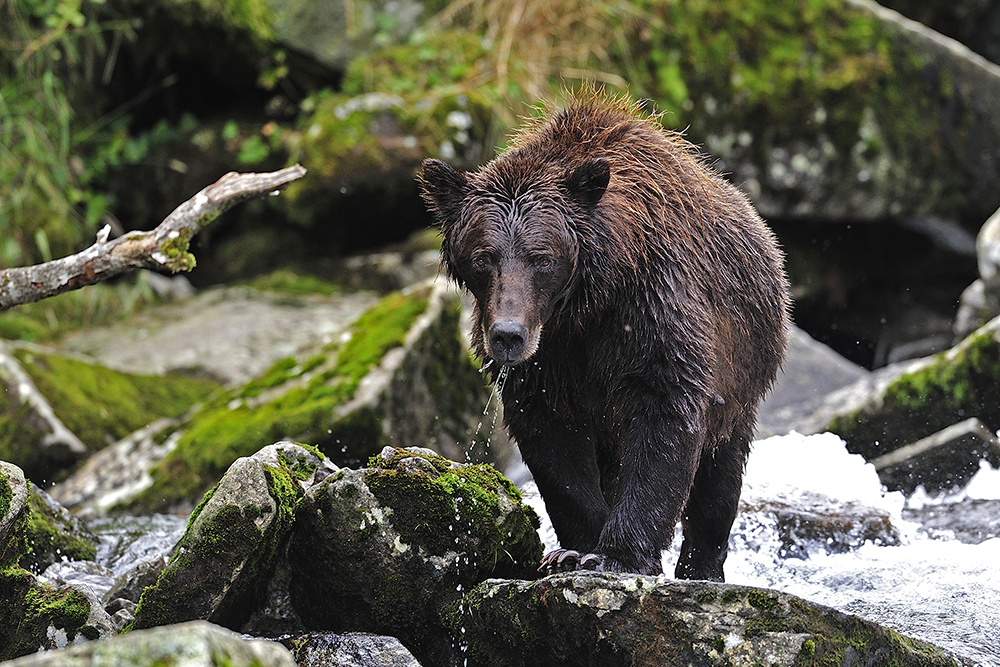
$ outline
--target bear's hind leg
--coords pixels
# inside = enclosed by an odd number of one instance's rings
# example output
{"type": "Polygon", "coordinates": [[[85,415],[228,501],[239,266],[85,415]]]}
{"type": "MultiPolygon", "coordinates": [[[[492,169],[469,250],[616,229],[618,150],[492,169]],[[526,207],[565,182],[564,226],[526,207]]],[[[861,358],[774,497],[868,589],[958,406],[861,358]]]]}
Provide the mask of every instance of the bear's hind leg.
{"type": "Polygon", "coordinates": [[[723,566],[727,556],[730,531],[736,516],[746,458],[749,452],[751,427],[737,427],[729,441],[721,442],[714,452],[704,452],[682,519],[683,539],[680,555],[675,570],[675,577],[679,579],[724,581],[723,566]]]}

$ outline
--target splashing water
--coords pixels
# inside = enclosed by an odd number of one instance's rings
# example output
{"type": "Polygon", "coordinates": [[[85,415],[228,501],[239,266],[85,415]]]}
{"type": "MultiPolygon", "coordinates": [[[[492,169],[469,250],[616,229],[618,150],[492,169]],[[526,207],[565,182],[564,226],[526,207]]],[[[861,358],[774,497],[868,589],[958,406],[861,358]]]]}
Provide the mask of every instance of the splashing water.
{"type": "MultiPolygon", "coordinates": [[[[976,544],[964,544],[943,530],[930,534],[922,526],[902,519],[905,500],[900,492],[885,492],[873,467],[860,456],[847,453],[844,443],[831,433],[805,437],[794,433],[756,442],[748,462],[743,491],[744,500],[770,498],[796,505],[821,494],[835,501],[861,503],[887,513],[902,535],[898,546],[882,546],[869,542],[847,553],[810,552],[807,559],[781,558],[781,546],[776,530],[751,514],[741,515],[734,527],[725,573],[727,582],[777,589],[881,623],[904,634],[927,640],[981,666],[1000,667],[1000,572],[995,565],[1000,559],[1000,538],[995,537],[976,544]]],[[[986,465],[963,490],[936,502],[960,502],[967,497],[1000,497],[1000,473],[986,465]]]]}
{"type": "MultiPolygon", "coordinates": [[[[499,413],[501,397],[505,383],[509,374],[509,366],[500,366],[497,376],[492,384],[492,388],[482,414],[485,420],[492,406],[493,410],[489,428],[486,438],[484,447],[487,453],[492,443],[492,438],[496,428],[497,417],[499,413]]],[[[465,450],[466,462],[471,463],[479,439],[474,436],[465,450]]],[[[480,374],[485,373],[495,361],[491,359],[479,370],[480,374]]],[[[484,422],[480,421],[477,426],[475,435],[482,434],[484,422]]]]}

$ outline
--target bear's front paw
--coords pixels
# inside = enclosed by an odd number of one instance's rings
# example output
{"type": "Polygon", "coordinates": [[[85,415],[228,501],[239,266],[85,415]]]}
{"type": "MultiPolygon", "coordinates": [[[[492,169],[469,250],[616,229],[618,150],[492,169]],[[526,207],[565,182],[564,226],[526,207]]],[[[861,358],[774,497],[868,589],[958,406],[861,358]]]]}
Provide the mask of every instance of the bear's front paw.
{"type": "Polygon", "coordinates": [[[548,574],[559,572],[566,572],[582,570],[604,571],[604,557],[598,554],[592,553],[582,554],[576,550],[566,549],[557,549],[546,554],[542,559],[538,571],[548,574]]]}

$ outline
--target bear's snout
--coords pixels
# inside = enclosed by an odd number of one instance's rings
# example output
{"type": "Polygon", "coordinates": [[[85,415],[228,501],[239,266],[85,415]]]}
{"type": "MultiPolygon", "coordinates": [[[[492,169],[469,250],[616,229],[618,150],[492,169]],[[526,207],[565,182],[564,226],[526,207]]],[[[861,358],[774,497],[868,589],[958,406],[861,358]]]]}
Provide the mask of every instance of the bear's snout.
{"type": "Polygon", "coordinates": [[[495,360],[503,365],[512,365],[522,361],[526,346],[528,335],[527,327],[520,322],[508,320],[495,322],[490,327],[488,333],[488,339],[491,352],[495,360]]]}

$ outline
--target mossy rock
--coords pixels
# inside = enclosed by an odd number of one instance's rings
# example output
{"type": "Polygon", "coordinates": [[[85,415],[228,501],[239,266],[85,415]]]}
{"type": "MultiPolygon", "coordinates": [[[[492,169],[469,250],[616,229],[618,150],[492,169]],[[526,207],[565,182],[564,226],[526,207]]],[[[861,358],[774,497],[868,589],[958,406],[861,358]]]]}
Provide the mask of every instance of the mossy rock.
{"type": "Polygon", "coordinates": [[[7,660],[34,653],[42,649],[55,649],[57,635],[64,633],[65,639],[71,641],[78,638],[97,639],[101,632],[95,627],[88,624],[92,612],[90,599],[80,591],[66,586],[55,588],[39,583],[30,572],[15,566],[0,569],[0,661],[7,660]]]}
{"type": "Polygon", "coordinates": [[[251,457],[238,459],[192,514],[185,533],[156,583],[144,591],[135,613],[134,628],[141,629],[199,619],[205,620],[238,630],[261,603],[278,558],[282,553],[295,519],[295,513],[305,485],[313,481],[317,471],[326,465],[320,452],[291,443],[279,443],[262,449],[251,457]]]}
{"type": "Polygon", "coordinates": [[[410,291],[389,294],[352,324],[341,340],[298,357],[280,360],[257,379],[218,396],[183,424],[177,446],[152,471],[153,484],[131,501],[132,507],[159,510],[190,502],[217,481],[236,457],[249,455],[268,444],[283,439],[312,443],[340,465],[358,465],[388,444],[424,444],[431,441],[449,446],[468,441],[475,430],[474,414],[488,400],[484,385],[459,336],[457,298],[442,285],[425,284],[410,291]]]}
{"type": "Polygon", "coordinates": [[[1000,178],[1000,122],[991,111],[1000,92],[1000,76],[924,31],[899,21],[870,2],[833,0],[745,0],[670,2],[643,0],[635,4],[642,17],[621,66],[628,71],[633,95],[651,96],[665,112],[663,123],[687,131],[749,195],[765,218],[811,218],[877,221],[889,217],[935,214],[977,228],[1000,203],[995,184],[1000,178]]]}
{"type": "Polygon", "coordinates": [[[551,666],[569,664],[584,666],[667,665],[791,666],[869,664],[929,667],[936,665],[958,667],[958,662],[936,646],[908,638],[871,622],[776,591],[707,582],[672,581],[637,575],[601,573],[575,573],[550,576],[535,582],[488,580],[466,595],[462,612],[456,615],[452,624],[460,629],[468,663],[493,667],[520,665],[551,666]]]}
{"type": "Polygon", "coordinates": [[[27,504],[28,510],[26,529],[26,538],[29,550],[20,560],[21,566],[35,573],[40,573],[51,564],[64,560],[93,560],[96,556],[96,551],[99,541],[82,522],[37,486],[29,482],[30,491],[27,504]]]}
{"type": "MultiPolygon", "coordinates": [[[[19,365],[58,421],[89,451],[96,451],[161,417],[178,416],[221,389],[217,383],[176,373],[155,376],[124,373],[78,359],[59,355],[33,346],[15,346],[10,357],[19,365]]],[[[0,459],[8,460],[21,467],[29,478],[40,483],[64,475],[86,452],[67,447],[48,446],[53,427],[30,401],[17,398],[19,392],[0,392],[0,459]]]]}
{"type": "Polygon", "coordinates": [[[458,465],[422,448],[387,448],[364,470],[342,470],[305,493],[289,555],[294,574],[291,587],[293,604],[307,626],[336,632],[361,631],[396,635],[424,666],[454,664],[457,637],[448,630],[448,620],[458,607],[462,593],[488,577],[534,577],[543,548],[537,534],[538,518],[530,508],[522,504],[517,490],[493,468],[482,464],[458,465]]]}
{"type": "Polygon", "coordinates": [[[992,320],[953,348],[924,361],[918,362],[860,405],[833,419],[826,428],[843,438],[849,451],[860,454],[871,460],[971,417],[978,417],[992,432],[1000,428],[1000,318],[992,320]]]}

